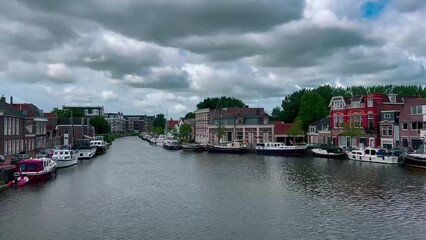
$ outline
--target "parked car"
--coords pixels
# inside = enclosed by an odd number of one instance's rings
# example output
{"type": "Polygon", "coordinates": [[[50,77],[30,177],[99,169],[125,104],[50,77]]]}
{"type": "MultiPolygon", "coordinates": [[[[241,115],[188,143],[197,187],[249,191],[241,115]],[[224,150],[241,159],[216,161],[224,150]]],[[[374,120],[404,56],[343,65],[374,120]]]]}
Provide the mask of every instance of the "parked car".
{"type": "Polygon", "coordinates": [[[14,154],[12,157],[11,164],[14,165],[18,162],[25,159],[29,159],[30,158],[29,155],[25,154],[14,154]]]}

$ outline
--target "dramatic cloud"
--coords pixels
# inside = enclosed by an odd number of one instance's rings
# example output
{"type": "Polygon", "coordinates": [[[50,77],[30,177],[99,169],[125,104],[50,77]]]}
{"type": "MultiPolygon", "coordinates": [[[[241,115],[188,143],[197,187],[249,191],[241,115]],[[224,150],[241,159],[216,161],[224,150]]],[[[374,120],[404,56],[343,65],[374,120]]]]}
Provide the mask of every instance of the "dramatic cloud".
{"type": "Polygon", "coordinates": [[[269,111],[280,103],[287,94],[304,87],[315,87],[325,84],[337,86],[391,84],[425,84],[426,36],[426,2],[421,0],[392,1],[388,0],[351,0],[347,1],[331,0],[220,0],[216,1],[188,0],[165,1],[161,0],[127,0],[121,1],[99,0],[66,1],[48,0],[40,1],[12,0],[3,2],[0,11],[0,79],[2,94],[15,96],[15,100],[32,102],[46,111],[65,105],[103,105],[106,111],[115,112],[119,111],[129,114],[149,114],[166,113],[175,118],[195,109],[195,105],[204,98],[224,95],[241,99],[251,106],[264,107],[269,111]]]}

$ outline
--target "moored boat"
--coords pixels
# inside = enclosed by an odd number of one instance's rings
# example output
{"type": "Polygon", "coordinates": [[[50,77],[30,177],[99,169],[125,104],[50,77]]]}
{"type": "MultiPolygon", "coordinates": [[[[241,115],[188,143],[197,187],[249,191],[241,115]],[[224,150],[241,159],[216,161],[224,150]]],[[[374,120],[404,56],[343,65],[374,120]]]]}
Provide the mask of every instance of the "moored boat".
{"type": "Polygon", "coordinates": [[[349,159],[356,161],[361,161],[370,162],[381,163],[394,164],[398,163],[398,156],[394,155],[390,152],[389,152],[384,149],[368,148],[364,148],[366,149],[356,149],[346,153],[349,159]]]}
{"type": "Polygon", "coordinates": [[[78,163],[78,159],[77,155],[75,151],[65,146],[62,146],[64,147],[54,149],[53,155],[52,156],[52,160],[54,160],[57,164],[57,168],[63,168],[72,166],[78,163]]]}
{"type": "Polygon", "coordinates": [[[343,150],[342,148],[333,146],[327,146],[325,147],[319,148],[315,148],[311,149],[312,155],[318,157],[329,158],[342,159],[346,158],[346,154],[343,150]]]}
{"type": "Polygon", "coordinates": [[[74,148],[76,151],[76,155],[78,159],[88,159],[93,158],[96,154],[97,147],[93,146],[90,146],[90,140],[88,139],[79,139],[74,142],[74,148]]]}
{"type": "Polygon", "coordinates": [[[240,141],[233,141],[231,142],[224,142],[210,146],[208,150],[209,153],[229,153],[242,154],[247,152],[247,147],[245,143],[240,141]]]}
{"type": "Polygon", "coordinates": [[[94,138],[96,139],[90,141],[90,146],[92,147],[96,147],[96,154],[98,154],[105,153],[107,149],[108,144],[105,142],[102,136],[98,136],[94,138]]]}
{"type": "Polygon", "coordinates": [[[181,150],[187,152],[203,152],[204,150],[203,146],[197,143],[189,143],[187,144],[182,144],[181,146],[181,150]]]}
{"type": "Polygon", "coordinates": [[[165,149],[172,150],[177,150],[181,149],[181,147],[178,141],[177,140],[173,140],[167,139],[164,142],[163,148],[164,147],[165,149]]]}
{"type": "Polygon", "coordinates": [[[402,164],[413,167],[422,168],[426,169],[426,154],[425,145],[423,144],[424,145],[420,145],[417,150],[413,153],[407,153],[402,155],[402,164]]]}
{"type": "Polygon", "coordinates": [[[22,160],[17,163],[16,164],[14,176],[17,177],[25,175],[29,178],[29,183],[34,182],[46,180],[56,175],[56,171],[57,163],[49,158],[42,158],[38,159],[30,159],[22,160]]]}
{"type": "Polygon", "coordinates": [[[290,146],[286,145],[282,142],[263,142],[265,143],[261,143],[257,144],[256,149],[256,154],[261,155],[285,156],[301,156],[304,154],[307,147],[306,145],[300,145],[290,146]]]}

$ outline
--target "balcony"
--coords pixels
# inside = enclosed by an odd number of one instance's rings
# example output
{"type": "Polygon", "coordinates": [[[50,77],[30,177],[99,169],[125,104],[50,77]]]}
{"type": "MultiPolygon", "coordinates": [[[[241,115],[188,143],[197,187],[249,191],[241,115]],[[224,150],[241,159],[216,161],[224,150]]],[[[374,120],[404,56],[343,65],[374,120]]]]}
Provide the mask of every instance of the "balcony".
{"type": "Polygon", "coordinates": [[[347,107],[345,108],[350,109],[365,108],[365,103],[354,103],[347,105],[347,107]]]}

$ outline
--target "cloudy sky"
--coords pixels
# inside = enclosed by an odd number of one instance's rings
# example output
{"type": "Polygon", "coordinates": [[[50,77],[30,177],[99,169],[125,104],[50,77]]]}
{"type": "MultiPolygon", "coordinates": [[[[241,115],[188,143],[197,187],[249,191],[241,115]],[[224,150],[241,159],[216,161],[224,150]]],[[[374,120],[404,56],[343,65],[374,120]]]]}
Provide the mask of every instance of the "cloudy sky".
{"type": "Polygon", "coordinates": [[[0,94],[14,97],[14,102],[32,102],[46,112],[63,105],[104,106],[107,113],[120,111],[126,114],[146,114],[151,115],[168,112],[168,116],[176,118],[196,109],[196,104],[207,97],[226,96],[239,98],[252,107],[263,107],[270,112],[272,108],[280,105],[283,97],[303,87],[315,87],[325,84],[336,86],[392,84],[426,84],[426,1],[422,0],[249,0],[119,0],[90,0],[68,1],[63,0],[23,1],[8,0],[1,3],[0,15],[0,94]]]}

